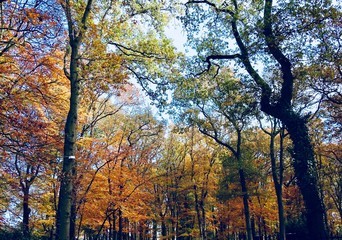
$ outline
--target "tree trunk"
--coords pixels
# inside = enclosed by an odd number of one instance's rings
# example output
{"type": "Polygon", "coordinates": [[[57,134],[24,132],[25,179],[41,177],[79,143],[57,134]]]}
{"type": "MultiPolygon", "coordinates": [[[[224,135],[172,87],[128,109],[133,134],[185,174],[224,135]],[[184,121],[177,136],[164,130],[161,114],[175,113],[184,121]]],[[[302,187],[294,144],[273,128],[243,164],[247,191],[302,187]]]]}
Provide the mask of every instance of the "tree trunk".
{"type": "Polygon", "coordinates": [[[195,201],[195,207],[197,219],[198,227],[200,234],[200,239],[203,240],[204,240],[203,236],[203,232],[202,221],[200,208],[199,204],[200,205],[198,198],[197,188],[196,183],[193,187],[194,191],[195,201]]]}
{"type": "Polygon", "coordinates": [[[284,129],[281,129],[280,136],[280,147],[279,152],[280,150],[279,159],[279,174],[277,174],[276,156],[275,149],[275,138],[277,134],[276,131],[276,126],[277,124],[275,120],[274,123],[274,128],[270,134],[269,134],[271,138],[270,141],[270,154],[271,164],[272,176],[276,193],[278,210],[279,226],[279,240],[286,240],[285,221],[284,210],[282,196],[283,173],[283,139],[284,135],[283,133],[284,129]]]}
{"type": "Polygon", "coordinates": [[[170,214],[172,218],[171,220],[170,233],[172,235],[171,239],[174,240],[175,240],[177,235],[176,228],[176,221],[175,223],[176,217],[176,205],[175,207],[176,202],[174,200],[174,204],[170,209],[170,214]]]}
{"type": "Polygon", "coordinates": [[[275,186],[275,188],[276,192],[278,209],[279,225],[279,240],[285,240],[286,238],[285,221],[284,209],[283,205],[282,196],[282,186],[280,185],[279,185],[275,186]]]}
{"type": "Polygon", "coordinates": [[[239,171],[238,169],[240,181],[241,189],[243,196],[243,200],[244,210],[245,220],[247,235],[247,240],[251,240],[253,239],[252,232],[251,222],[249,206],[249,197],[246,180],[244,171],[242,166],[241,147],[241,143],[242,139],[241,134],[241,130],[236,128],[237,134],[237,140],[235,156],[238,163],[239,169],[239,171]]]}
{"type": "Polygon", "coordinates": [[[152,239],[155,240],[157,240],[157,223],[154,219],[153,222],[153,235],[152,239]]]}
{"type": "Polygon", "coordinates": [[[206,240],[208,238],[207,235],[206,220],[206,212],[204,206],[204,202],[203,199],[200,203],[200,205],[202,216],[202,229],[203,239],[206,240]]]}
{"type": "Polygon", "coordinates": [[[72,201],[73,199],[72,195],[74,179],[73,172],[75,165],[75,150],[77,118],[78,104],[80,83],[78,77],[78,62],[79,48],[86,30],[87,26],[86,27],[87,20],[91,10],[92,0],[88,0],[80,22],[78,27],[75,26],[76,22],[72,17],[72,7],[69,1],[60,1],[61,5],[64,10],[68,25],[69,45],[71,49],[69,68],[69,72],[68,74],[65,66],[65,72],[70,82],[70,92],[69,109],[64,130],[64,143],[63,162],[63,166],[60,178],[61,178],[59,197],[56,224],[56,240],[70,240],[70,222],[72,201]]]}
{"type": "Polygon", "coordinates": [[[167,235],[167,227],[165,221],[165,217],[163,216],[161,216],[161,223],[162,237],[166,237],[167,235]]]}
{"type": "Polygon", "coordinates": [[[23,190],[23,226],[23,236],[27,238],[29,238],[30,234],[29,223],[29,217],[31,210],[29,207],[29,187],[25,187],[25,188],[21,190],[23,190]]]}
{"type": "Polygon", "coordinates": [[[265,40],[269,51],[274,58],[279,63],[282,76],[282,84],[280,97],[275,105],[272,105],[270,100],[271,94],[269,86],[264,85],[265,83],[258,76],[253,77],[262,89],[261,110],[281,120],[286,127],[293,143],[293,156],[294,160],[293,165],[298,183],[300,189],[305,203],[308,234],[309,239],[313,240],[315,239],[319,240],[328,238],[327,231],[324,221],[325,210],[323,202],[319,192],[315,166],[314,152],[313,147],[310,141],[309,132],[306,123],[306,118],[295,112],[292,103],[295,77],[292,72],[292,65],[289,58],[285,56],[273,31],[272,26],[272,0],[265,0],[264,13],[264,29],[265,40]]]}
{"type": "Polygon", "coordinates": [[[247,189],[247,185],[246,183],[244,171],[241,167],[239,170],[239,175],[240,179],[241,189],[243,196],[244,213],[245,217],[245,221],[247,233],[247,240],[252,240],[253,238],[252,234],[252,230],[250,218],[249,201],[249,197],[247,189]]]}
{"type": "MultiPolygon", "coordinates": [[[[70,226],[70,240],[75,240],[76,238],[76,221],[77,211],[76,200],[77,202],[76,195],[77,194],[76,191],[75,186],[73,183],[72,200],[71,209],[70,226]]],[[[76,177],[76,173],[73,173],[73,176],[76,177]]],[[[73,170],[76,171],[76,170],[77,169],[73,170]]]]}
{"type": "Polygon", "coordinates": [[[118,211],[118,219],[119,217],[118,222],[118,240],[123,240],[123,223],[122,212],[120,208],[118,211]]]}
{"type": "Polygon", "coordinates": [[[251,218],[251,222],[252,234],[253,239],[257,238],[256,237],[255,223],[255,219],[253,215],[251,218]]]}
{"type": "Polygon", "coordinates": [[[293,142],[293,154],[295,175],[298,181],[298,185],[302,194],[306,209],[306,216],[308,232],[309,232],[308,238],[313,240],[315,239],[319,240],[323,239],[327,239],[326,227],[324,221],[325,208],[320,196],[318,187],[318,183],[315,166],[314,151],[309,136],[308,130],[305,119],[295,114],[288,114],[286,118],[281,119],[285,124],[293,142]]]}
{"type": "Polygon", "coordinates": [[[113,236],[113,240],[118,240],[118,232],[116,230],[116,215],[114,210],[113,215],[113,233],[114,231],[113,236]]]}
{"type": "MultiPolygon", "coordinates": [[[[240,58],[247,71],[262,91],[261,96],[261,110],[266,113],[281,120],[286,127],[289,133],[294,146],[293,153],[295,174],[298,181],[298,185],[302,193],[306,209],[307,223],[307,227],[310,239],[327,239],[326,227],[324,223],[324,215],[325,209],[318,189],[316,172],[314,168],[314,154],[312,145],[311,145],[305,118],[294,112],[292,104],[294,83],[295,78],[292,72],[292,66],[289,58],[285,56],[277,38],[274,34],[272,28],[273,19],[272,12],[272,0],[265,0],[263,23],[263,32],[265,41],[269,52],[280,66],[279,69],[282,74],[282,80],[281,90],[276,103],[271,100],[273,90],[270,86],[254,69],[250,61],[248,50],[241,37],[237,25],[237,18],[233,18],[231,25],[234,37],[241,53],[240,58]]],[[[238,2],[234,1],[236,7],[238,2]]]]}
{"type": "Polygon", "coordinates": [[[70,44],[72,47],[71,59],[70,68],[70,75],[71,91],[69,111],[67,118],[65,127],[64,150],[63,167],[62,172],[60,189],[58,206],[57,219],[57,228],[56,232],[57,236],[57,240],[70,240],[70,222],[72,201],[73,181],[73,170],[75,163],[75,158],[74,147],[76,139],[77,112],[78,108],[79,84],[77,73],[77,60],[78,44],[70,44]]]}

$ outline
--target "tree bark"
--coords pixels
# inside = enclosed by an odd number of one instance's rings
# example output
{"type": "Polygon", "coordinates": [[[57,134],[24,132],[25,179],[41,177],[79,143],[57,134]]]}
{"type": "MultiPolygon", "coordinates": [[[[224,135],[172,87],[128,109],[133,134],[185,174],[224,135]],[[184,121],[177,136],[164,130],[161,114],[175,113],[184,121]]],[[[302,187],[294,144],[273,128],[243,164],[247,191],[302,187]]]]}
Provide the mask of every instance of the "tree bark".
{"type": "Polygon", "coordinates": [[[165,218],[163,215],[161,218],[161,223],[162,237],[166,237],[167,235],[167,228],[165,220],[165,218]]]}
{"type": "Polygon", "coordinates": [[[29,187],[24,187],[26,188],[22,189],[24,197],[23,195],[23,233],[24,237],[29,238],[30,234],[29,223],[29,219],[31,210],[29,207],[29,187]]]}
{"type": "Polygon", "coordinates": [[[298,185],[302,194],[306,209],[306,217],[309,234],[308,239],[315,239],[319,240],[328,238],[324,221],[325,209],[318,187],[318,183],[315,166],[314,151],[309,136],[308,130],[305,119],[304,119],[296,114],[292,114],[283,120],[293,142],[293,152],[295,175],[298,181],[298,185]]]}
{"type": "Polygon", "coordinates": [[[63,167],[62,172],[58,206],[57,219],[57,230],[56,232],[58,240],[70,240],[70,222],[72,201],[73,181],[73,175],[72,171],[74,167],[75,163],[75,156],[74,147],[76,139],[77,112],[78,108],[79,86],[77,68],[77,61],[79,42],[70,42],[71,48],[70,73],[71,93],[70,100],[69,111],[66,122],[65,129],[64,150],[63,167]]]}
{"type": "Polygon", "coordinates": [[[153,235],[152,240],[157,240],[157,226],[158,228],[157,223],[154,219],[153,222],[153,235]]]}
{"type": "Polygon", "coordinates": [[[121,209],[118,209],[118,219],[119,217],[118,222],[118,240],[123,240],[123,220],[122,213],[121,209]]]}
{"type": "Polygon", "coordinates": [[[197,188],[196,183],[193,188],[194,188],[195,203],[195,207],[197,218],[198,227],[200,232],[200,239],[203,240],[204,240],[204,235],[203,231],[202,220],[200,208],[200,205],[198,197],[197,188]]]}
{"type": "Polygon", "coordinates": [[[283,145],[284,131],[283,127],[278,133],[277,130],[277,120],[274,120],[273,124],[274,124],[273,128],[271,133],[265,132],[270,135],[270,152],[271,166],[272,176],[276,193],[278,210],[279,226],[279,240],[286,240],[285,220],[283,202],[282,198],[283,172],[284,171],[283,164],[284,159],[283,158],[283,145]],[[277,134],[280,134],[279,161],[279,173],[277,174],[276,154],[275,149],[275,138],[277,134]]]}
{"type": "Polygon", "coordinates": [[[75,189],[73,189],[71,209],[70,226],[70,240],[75,240],[76,238],[76,222],[77,212],[76,199],[76,194],[75,189]]]}
{"type": "Polygon", "coordinates": [[[64,141],[63,164],[62,172],[60,177],[61,181],[58,206],[56,224],[56,240],[70,240],[70,232],[71,210],[73,198],[72,194],[73,190],[75,162],[75,146],[77,131],[76,132],[77,120],[77,116],[79,97],[79,93],[80,85],[78,77],[78,62],[79,48],[86,30],[86,24],[91,8],[92,0],[88,0],[80,22],[80,31],[76,30],[74,18],[73,20],[71,7],[72,8],[69,1],[61,2],[62,7],[65,13],[68,25],[69,43],[71,50],[69,69],[69,73],[65,71],[70,83],[70,92],[69,109],[64,130],[64,141]]]}
{"type": "Polygon", "coordinates": [[[325,213],[325,209],[318,186],[318,180],[316,171],[313,146],[310,141],[309,132],[307,127],[306,118],[294,112],[291,108],[287,109],[283,105],[279,105],[276,109],[268,104],[262,105],[262,110],[272,116],[276,117],[282,121],[286,127],[293,144],[292,154],[293,160],[294,158],[293,165],[298,185],[302,194],[306,210],[305,215],[306,215],[308,234],[308,239],[316,240],[321,240],[328,239],[327,231],[324,219],[325,213]]]}
{"type": "Polygon", "coordinates": [[[204,206],[204,202],[202,199],[200,202],[200,206],[202,218],[202,231],[203,239],[206,240],[208,238],[207,233],[206,218],[206,211],[204,206]]]}
{"type": "Polygon", "coordinates": [[[246,180],[244,172],[242,165],[241,148],[241,143],[242,139],[241,135],[241,131],[240,129],[236,129],[237,133],[237,140],[235,156],[238,163],[239,169],[238,171],[239,173],[240,182],[243,199],[244,211],[246,227],[247,235],[247,240],[252,240],[253,238],[252,232],[251,221],[249,206],[249,197],[246,180]]]}
{"type": "Polygon", "coordinates": [[[242,194],[243,196],[243,202],[244,210],[245,220],[247,235],[247,240],[251,240],[253,239],[252,232],[251,222],[249,206],[249,198],[245,176],[244,172],[242,168],[240,168],[239,171],[240,182],[242,194]]]}

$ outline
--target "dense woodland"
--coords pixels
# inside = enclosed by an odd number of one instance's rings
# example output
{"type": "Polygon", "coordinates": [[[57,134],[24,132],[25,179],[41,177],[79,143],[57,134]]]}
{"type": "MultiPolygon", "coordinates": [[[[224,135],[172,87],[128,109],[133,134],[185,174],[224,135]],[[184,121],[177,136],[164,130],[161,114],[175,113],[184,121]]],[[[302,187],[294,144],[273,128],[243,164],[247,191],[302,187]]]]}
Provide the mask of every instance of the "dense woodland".
{"type": "Polygon", "coordinates": [[[168,0],[0,0],[0,239],[98,240],[197,239],[289,239],[335,239],[342,236],[342,166],[341,127],[342,23],[341,2],[326,0],[247,0],[190,0],[186,1],[168,0]],[[176,48],[166,29],[174,33],[187,35],[186,51],[176,48]]]}

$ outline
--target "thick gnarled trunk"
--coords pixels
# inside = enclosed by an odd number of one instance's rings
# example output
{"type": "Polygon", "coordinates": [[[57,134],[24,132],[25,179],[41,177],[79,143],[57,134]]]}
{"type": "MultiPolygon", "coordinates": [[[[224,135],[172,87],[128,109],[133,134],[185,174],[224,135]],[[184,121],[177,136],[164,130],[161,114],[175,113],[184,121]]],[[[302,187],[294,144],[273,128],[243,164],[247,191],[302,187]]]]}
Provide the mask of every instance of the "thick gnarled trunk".
{"type": "Polygon", "coordinates": [[[298,181],[298,185],[302,194],[306,209],[306,219],[309,232],[308,234],[309,239],[327,239],[326,228],[324,218],[325,210],[318,186],[318,181],[315,168],[314,150],[310,140],[308,130],[305,119],[297,115],[291,115],[287,118],[281,119],[285,124],[292,140],[293,144],[293,154],[295,175],[298,181]]]}

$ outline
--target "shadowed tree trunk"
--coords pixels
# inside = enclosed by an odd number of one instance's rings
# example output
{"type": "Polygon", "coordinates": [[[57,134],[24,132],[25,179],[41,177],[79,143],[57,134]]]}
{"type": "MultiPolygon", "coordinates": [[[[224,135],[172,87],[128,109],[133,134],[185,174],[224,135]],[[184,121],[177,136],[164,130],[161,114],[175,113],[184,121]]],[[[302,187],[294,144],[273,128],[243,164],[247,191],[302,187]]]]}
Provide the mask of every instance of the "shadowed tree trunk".
{"type": "Polygon", "coordinates": [[[31,210],[29,206],[30,194],[30,189],[32,184],[38,175],[38,174],[40,170],[40,165],[34,166],[30,164],[27,163],[25,167],[25,171],[24,171],[20,168],[19,157],[17,154],[15,157],[15,166],[19,179],[20,188],[23,195],[22,201],[23,213],[22,218],[23,216],[22,225],[22,232],[24,237],[29,239],[31,234],[29,225],[30,221],[30,216],[31,210]]]}
{"type": "Polygon", "coordinates": [[[225,147],[230,151],[231,151],[234,156],[234,157],[238,164],[239,168],[238,170],[239,178],[241,189],[242,196],[244,209],[244,213],[246,228],[247,236],[247,240],[251,240],[253,239],[252,232],[251,220],[249,204],[249,197],[247,185],[246,178],[243,168],[242,163],[241,149],[242,139],[241,132],[242,130],[237,127],[236,123],[232,124],[235,125],[235,129],[237,136],[236,149],[235,149],[230,145],[229,144],[224,142],[217,137],[210,134],[205,130],[203,129],[199,129],[202,133],[214,139],[216,142],[225,147]]]}
{"type": "Polygon", "coordinates": [[[30,233],[29,224],[29,217],[31,210],[29,207],[29,187],[27,187],[23,189],[23,224],[23,233],[24,237],[29,237],[30,233]]]}
{"type": "Polygon", "coordinates": [[[284,161],[284,151],[283,142],[285,137],[284,128],[280,126],[280,130],[278,127],[280,121],[275,118],[271,119],[271,132],[269,132],[261,126],[262,130],[268,135],[270,136],[269,153],[270,158],[271,162],[271,168],[272,176],[276,193],[277,201],[278,212],[279,224],[279,240],[286,240],[285,221],[285,217],[284,212],[282,187],[283,183],[284,161]],[[277,158],[278,154],[276,153],[275,144],[276,136],[279,135],[279,167],[277,167],[277,158]]]}

